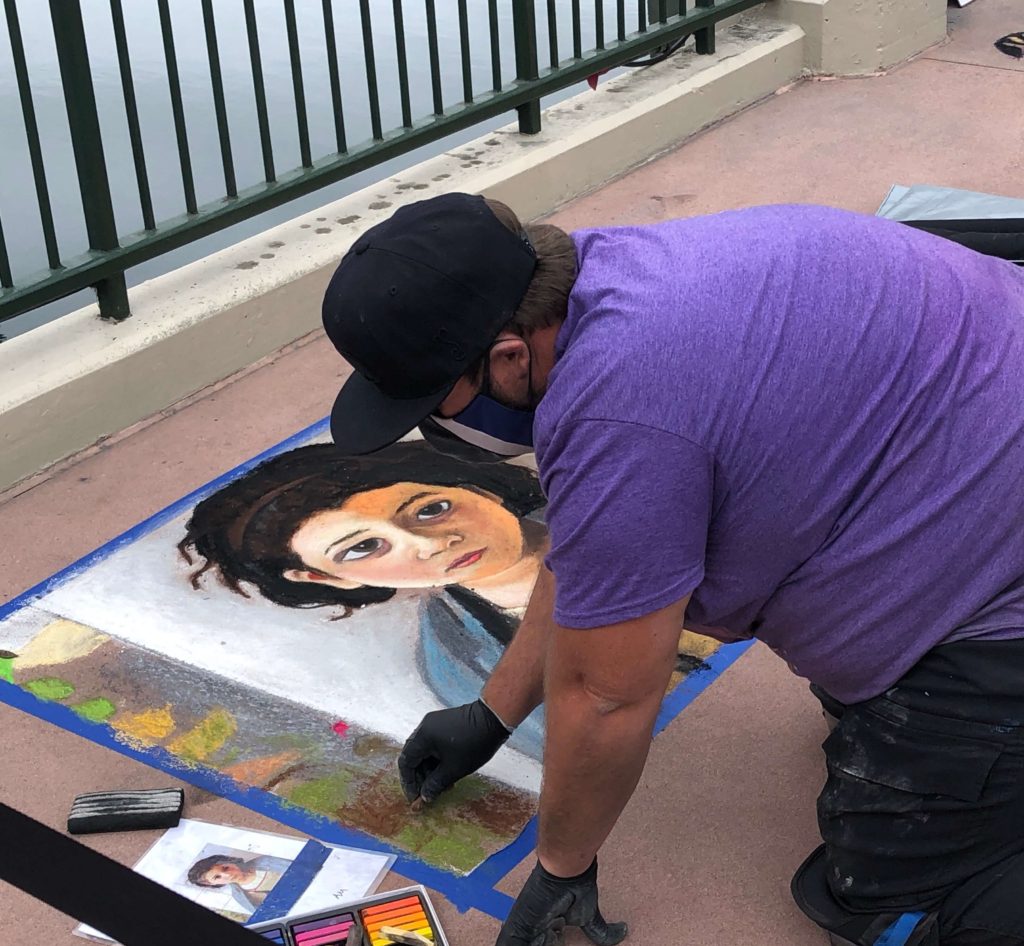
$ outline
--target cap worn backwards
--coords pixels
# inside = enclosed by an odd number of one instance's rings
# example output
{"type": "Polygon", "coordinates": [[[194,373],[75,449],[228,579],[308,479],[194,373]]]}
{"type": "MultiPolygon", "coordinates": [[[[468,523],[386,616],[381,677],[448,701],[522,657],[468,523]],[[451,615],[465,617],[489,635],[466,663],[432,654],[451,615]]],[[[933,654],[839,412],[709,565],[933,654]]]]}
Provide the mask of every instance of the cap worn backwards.
{"type": "Polygon", "coordinates": [[[503,326],[511,319],[526,292],[537,264],[531,244],[503,225],[478,195],[449,194],[408,205],[361,236],[342,260],[326,290],[322,312],[325,331],[336,348],[356,369],[336,400],[331,421],[333,440],[348,454],[368,453],[394,442],[433,412],[468,368],[485,353],[503,326]]]}

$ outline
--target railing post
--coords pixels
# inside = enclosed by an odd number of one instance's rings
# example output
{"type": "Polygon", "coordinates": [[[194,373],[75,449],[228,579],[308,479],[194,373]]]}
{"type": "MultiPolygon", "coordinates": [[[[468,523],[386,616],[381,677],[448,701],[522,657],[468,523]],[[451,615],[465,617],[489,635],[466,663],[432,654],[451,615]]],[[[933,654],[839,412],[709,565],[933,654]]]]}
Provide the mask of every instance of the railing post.
{"type": "MultiPolygon", "coordinates": [[[[538,78],[538,61],[536,21],[534,0],[513,0],[513,26],[516,61],[516,76],[519,81],[530,81],[538,78]]],[[[520,133],[527,134],[537,134],[541,128],[540,99],[535,99],[517,107],[520,133]]]]}
{"type": "MultiPolygon", "coordinates": [[[[715,23],[697,31],[695,37],[695,45],[697,53],[703,55],[710,55],[715,53],[716,49],[716,28],[715,23]]],[[[698,8],[706,8],[715,6],[715,0],[696,0],[696,4],[698,8]]]]}
{"type": "MultiPolygon", "coordinates": [[[[49,0],[52,23],[71,138],[89,243],[92,250],[101,252],[117,249],[119,245],[85,36],[80,0],[49,0]]],[[[130,315],[124,272],[104,278],[95,285],[101,317],[118,320],[126,318],[130,315]]]]}

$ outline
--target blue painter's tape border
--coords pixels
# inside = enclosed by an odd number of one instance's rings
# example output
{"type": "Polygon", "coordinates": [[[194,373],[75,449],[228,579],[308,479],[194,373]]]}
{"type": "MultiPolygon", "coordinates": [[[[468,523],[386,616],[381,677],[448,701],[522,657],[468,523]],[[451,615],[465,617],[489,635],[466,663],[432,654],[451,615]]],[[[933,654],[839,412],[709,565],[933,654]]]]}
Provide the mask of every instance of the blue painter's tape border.
{"type": "Polygon", "coordinates": [[[705,660],[705,667],[690,673],[679,683],[664,701],[655,724],[654,735],[659,735],[674,719],[706,690],[718,677],[756,642],[752,639],[723,646],[705,660]]]}
{"type": "Polygon", "coordinates": [[[247,925],[256,924],[286,916],[292,911],[330,856],[331,849],[314,840],[310,840],[303,847],[297,856],[273,886],[263,901],[245,923],[247,925]]]}
{"type": "MultiPolygon", "coordinates": [[[[356,847],[396,855],[394,871],[443,895],[462,913],[472,908],[503,921],[514,900],[495,888],[499,882],[534,850],[537,837],[537,819],[531,819],[516,840],[491,856],[464,877],[433,867],[366,834],[314,815],[256,787],[246,787],[215,770],[201,766],[187,766],[162,747],[142,748],[121,739],[109,725],[88,721],[68,707],[39,699],[16,685],[0,679],[0,702],[4,703],[195,786],[228,799],[323,842],[356,847]]],[[[0,621],[30,605],[65,582],[185,512],[202,499],[264,461],[328,431],[329,418],[324,418],[201,486],[18,596],[0,607],[0,621]]],[[[656,736],[751,646],[752,641],[724,646],[706,660],[706,668],[689,674],[665,700],[655,726],[656,736]]]]}

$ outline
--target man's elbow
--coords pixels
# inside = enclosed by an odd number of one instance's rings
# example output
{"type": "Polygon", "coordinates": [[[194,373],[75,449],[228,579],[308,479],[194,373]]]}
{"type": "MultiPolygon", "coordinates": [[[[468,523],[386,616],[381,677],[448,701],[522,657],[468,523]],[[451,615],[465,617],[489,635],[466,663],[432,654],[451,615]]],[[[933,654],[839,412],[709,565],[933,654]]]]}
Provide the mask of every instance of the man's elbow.
{"type": "Polygon", "coordinates": [[[619,682],[613,683],[591,679],[581,676],[578,680],[576,688],[581,699],[585,701],[591,712],[600,717],[605,717],[647,706],[653,699],[659,702],[662,694],[657,686],[640,681],[619,682]]]}

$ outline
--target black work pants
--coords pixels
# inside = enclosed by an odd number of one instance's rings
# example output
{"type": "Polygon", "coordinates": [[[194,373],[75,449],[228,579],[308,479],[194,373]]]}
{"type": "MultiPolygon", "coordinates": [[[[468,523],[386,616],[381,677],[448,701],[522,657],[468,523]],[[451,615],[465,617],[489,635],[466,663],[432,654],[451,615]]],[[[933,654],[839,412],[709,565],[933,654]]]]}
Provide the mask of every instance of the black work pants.
{"type": "Polygon", "coordinates": [[[852,913],[870,915],[921,911],[939,915],[935,933],[941,946],[1024,945],[1024,641],[961,641],[935,648],[888,692],[862,703],[843,705],[812,686],[826,710],[839,719],[823,746],[829,775],[818,801],[818,820],[825,846],[828,884],[837,901],[852,913]]]}

